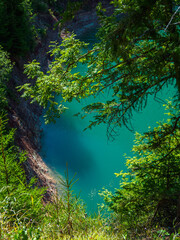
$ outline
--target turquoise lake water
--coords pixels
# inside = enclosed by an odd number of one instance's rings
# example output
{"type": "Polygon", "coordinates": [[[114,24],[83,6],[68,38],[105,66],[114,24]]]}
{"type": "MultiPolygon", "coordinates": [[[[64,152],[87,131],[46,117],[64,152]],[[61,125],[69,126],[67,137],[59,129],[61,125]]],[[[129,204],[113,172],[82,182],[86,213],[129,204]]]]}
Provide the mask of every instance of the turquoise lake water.
{"type": "MultiPolygon", "coordinates": [[[[134,139],[134,134],[125,128],[120,129],[119,134],[113,142],[108,140],[106,134],[106,126],[102,125],[84,132],[83,130],[88,124],[89,119],[82,119],[72,116],[76,113],[86,104],[92,100],[86,100],[82,103],[73,102],[65,105],[70,109],[63,114],[61,118],[57,120],[56,124],[47,125],[43,127],[44,131],[42,142],[42,150],[43,158],[47,165],[54,169],[63,176],[66,169],[66,161],[68,164],[68,168],[71,176],[77,173],[76,178],[80,179],[78,180],[74,187],[74,191],[81,196],[87,205],[88,211],[92,213],[97,211],[97,203],[101,203],[102,200],[97,193],[104,187],[111,190],[118,187],[119,180],[115,177],[114,173],[126,169],[125,164],[125,153],[129,156],[133,156],[131,151],[134,139]]],[[[135,113],[132,121],[135,131],[142,133],[148,130],[149,126],[153,127],[156,126],[156,122],[165,119],[164,111],[164,107],[159,103],[150,98],[147,106],[142,113],[135,113]]],[[[94,32],[90,32],[81,36],[81,39],[92,44],[94,40],[93,36],[94,32]]],[[[162,99],[165,99],[174,94],[167,89],[165,89],[157,96],[162,99]]],[[[79,70],[84,71],[84,68],[79,70]]]]}

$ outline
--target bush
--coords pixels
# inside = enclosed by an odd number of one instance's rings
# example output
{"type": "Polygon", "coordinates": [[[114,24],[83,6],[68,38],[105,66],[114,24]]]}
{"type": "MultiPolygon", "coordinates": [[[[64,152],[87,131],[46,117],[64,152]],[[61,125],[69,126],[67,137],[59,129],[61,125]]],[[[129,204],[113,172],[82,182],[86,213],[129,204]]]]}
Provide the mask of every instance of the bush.
{"type": "Polygon", "coordinates": [[[22,164],[26,159],[25,153],[19,151],[19,150],[14,144],[14,137],[15,129],[7,130],[7,122],[4,118],[0,117],[0,170],[1,168],[0,175],[0,215],[6,223],[14,226],[32,221],[34,223],[35,223],[41,220],[42,212],[42,200],[44,189],[38,189],[35,185],[35,179],[31,179],[29,184],[26,183],[26,178],[25,173],[23,169],[22,164]]]}

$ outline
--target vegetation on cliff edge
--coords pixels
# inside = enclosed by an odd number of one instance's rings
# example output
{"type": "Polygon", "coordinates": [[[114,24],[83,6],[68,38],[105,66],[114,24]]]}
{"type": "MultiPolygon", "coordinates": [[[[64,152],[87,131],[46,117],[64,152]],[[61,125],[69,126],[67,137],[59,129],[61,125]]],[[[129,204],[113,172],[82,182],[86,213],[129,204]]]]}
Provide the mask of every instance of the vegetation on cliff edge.
{"type": "Polygon", "coordinates": [[[108,137],[114,137],[120,126],[131,127],[131,119],[134,111],[142,110],[148,102],[148,96],[153,95],[155,99],[159,91],[165,87],[174,86],[177,90],[175,96],[167,105],[169,118],[166,122],[160,123],[157,127],[142,135],[137,133],[133,150],[136,156],[127,159],[128,172],[115,173],[117,177],[121,176],[119,189],[112,193],[105,189],[101,192],[106,204],[106,212],[103,205],[96,216],[88,216],[84,204],[72,191],[74,180],[69,180],[69,177],[60,180],[63,187],[62,195],[54,196],[54,202],[44,206],[41,200],[45,190],[36,188],[34,179],[27,183],[22,164],[26,159],[25,155],[14,144],[14,129],[9,129],[4,114],[8,111],[7,90],[6,84],[12,69],[12,65],[5,50],[14,56],[27,54],[33,47],[35,36],[35,32],[32,26],[32,11],[46,11],[49,6],[56,7],[56,1],[16,0],[6,1],[0,0],[0,44],[4,47],[0,49],[0,153],[0,239],[144,239],[179,239],[178,226],[180,219],[179,200],[180,186],[180,131],[179,93],[180,89],[179,12],[179,4],[178,0],[170,1],[156,0],[146,1],[114,0],[115,11],[112,15],[107,17],[101,4],[98,5],[97,10],[101,26],[97,35],[99,42],[95,44],[91,50],[87,49],[87,45],[79,40],[73,35],[63,40],[62,44],[53,43],[51,54],[53,59],[46,74],[41,69],[40,64],[35,61],[26,66],[25,71],[29,78],[37,79],[34,85],[26,84],[20,88],[23,92],[23,97],[28,97],[37,102],[46,109],[46,122],[54,121],[66,108],[65,102],[94,96],[95,101],[83,108],[80,114],[82,118],[91,113],[93,118],[87,129],[106,122],[108,137]],[[88,69],[85,75],[76,72],[76,68],[79,63],[87,65],[88,69]],[[100,94],[105,94],[107,89],[110,93],[108,98],[103,102],[97,102],[95,98],[100,94]],[[60,104],[56,102],[56,96],[61,94],[63,100],[60,104]],[[88,50],[82,54],[82,48],[88,50]]]}

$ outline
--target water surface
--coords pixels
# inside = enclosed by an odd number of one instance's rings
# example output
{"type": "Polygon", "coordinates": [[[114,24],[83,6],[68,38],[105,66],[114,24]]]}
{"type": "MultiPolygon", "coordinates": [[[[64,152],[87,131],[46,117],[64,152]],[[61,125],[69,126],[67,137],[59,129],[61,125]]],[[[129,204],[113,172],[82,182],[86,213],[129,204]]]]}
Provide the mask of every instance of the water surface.
{"type": "MultiPolygon", "coordinates": [[[[76,113],[86,104],[92,100],[85,100],[81,103],[77,103],[76,100],[65,105],[70,109],[64,113],[61,118],[57,120],[56,124],[51,124],[44,127],[44,135],[42,141],[42,152],[46,163],[62,175],[66,169],[66,163],[68,163],[68,167],[71,177],[76,173],[79,180],[74,188],[76,193],[81,192],[80,195],[87,205],[88,211],[92,212],[97,211],[97,203],[101,203],[102,200],[97,193],[104,187],[110,189],[117,188],[119,180],[114,175],[115,172],[119,172],[126,169],[125,164],[125,152],[128,156],[132,156],[131,150],[133,145],[134,137],[134,133],[131,132],[124,127],[119,131],[119,135],[113,142],[108,140],[106,134],[106,125],[101,125],[85,132],[83,130],[88,124],[89,118],[82,119],[72,116],[76,113]]],[[[134,114],[132,122],[135,130],[141,133],[147,131],[149,126],[153,127],[156,126],[156,122],[165,118],[163,105],[150,98],[148,105],[143,111],[142,113],[134,114]]],[[[87,42],[94,43],[94,31],[89,33],[84,34],[81,38],[87,42]]],[[[166,89],[158,95],[160,98],[165,99],[173,94],[166,89]]],[[[84,71],[81,65],[80,67],[80,71],[84,71]]]]}

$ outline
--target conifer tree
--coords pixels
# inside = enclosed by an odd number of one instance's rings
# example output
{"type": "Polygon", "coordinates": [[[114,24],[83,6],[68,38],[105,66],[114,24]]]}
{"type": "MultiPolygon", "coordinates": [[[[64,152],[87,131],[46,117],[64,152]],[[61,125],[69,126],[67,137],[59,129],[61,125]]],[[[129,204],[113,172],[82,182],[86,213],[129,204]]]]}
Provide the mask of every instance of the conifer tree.
{"type": "Polygon", "coordinates": [[[138,1],[123,0],[121,1],[113,1],[116,8],[113,14],[109,17],[105,16],[104,9],[99,5],[98,10],[101,26],[98,32],[99,42],[95,44],[93,48],[83,53],[81,48],[86,48],[86,44],[79,41],[73,35],[63,41],[61,47],[54,43],[54,50],[50,53],[55,57],[55,61],[49,66],[49,71],[45,75],[41,70],[38,64],[34,61],[26,67],[26,72],[30,78],[37,76],[37,81],[35,86],[31,86],[27,84],[22,87],[24,90],[24,96],[33,98],[33,100],[38,102],[47,109],[46,119],[51,121],[52,116],[58,116],[64,109],[63,105],[65,101],[72,101],[73,98],[79,101],[90,96],[98,97],[97,96],[104,93],[104,101],[94,101],[82,109],[82,118],[91,112],[93,119],[88,128],[90,128],[101,123],[106,123],[108,127],[108,136],[113,135],[114,131],[123,125],[129,127],[133,112],[141,110],[146,106],[149,96],[152,95],[156,99],[157,93],[166,86],[170,86],[174,85],[178,95],[180,76],[180,67],[179,38],[178,1],[146,1],[148,0],[138,1]],[[88,69],[86,74],[82,74],[77,72],[76,68],[79,63],[87,65],[88,69]],[[63,104],[59,105],[55,100],[55,94],[61,94],[63,104]],[[105,95],[108,90],[108,96],[105,95]]]}
{"type": "MultiPolygon", "coordinates": [[[[178,0],[173,1],[155,0],[148,1],[130,0],[114,0],[115,11],[111,16],[107,17],[104,10],[99,4],[98,11],[101,26],[98,32],[99,42],[94,45],[92,49],[87,49],[87,44],[77,40],[73,34],[62,42],[61,47],[55,42],[51,53],[54,57],[54,61],[49,65],[49,69],[47,73],[41,71],[40,64],[35,61],[26,66],[26,73],[29,78],[37,78],[36,84],[33,86],[26,84],[19,89],[24,90],[23,96],[32,98],[32,102],[36,101],[46,109],[46,122],[50,121],[61,114],[65,109],[64,105],[66,101],[70,101],[75,100],[79,101],[90,96],[94,96],[94,101],[82,109],[81,116],[84,117],[90,113],[93,118],[88,128],[98,125],[102,123],[106,123],[108,128],[108,136],[113,136],[117,129],[123,125],[129,128],[134,111],[141,111],[146,105],[151,94],[156,99],[158,92],[165,87],[175,87],[177,91],[175,93],[173,106],[180,106],[175,101],[179,102],[180,86],[180,65],[179,36],[180,32],[179,23],[179,4],[178,0]],[[84,64],[88,67],[86,74],[77,72],[77,68],[78,64],[84,64]],[[56,102],[56,96],[61,94],[62,98],[62,103],[56,102]],[[96,101],[99,94],[103,94],[103,100],[96,101]],[[107,91],[109,95],[105,95],[107,91]],[[85,52],[81,50],[84,48],[85,52]]],[[[111,201],[112,205],[111,208],[123,215],[126,210],[139,214],[139,218],[143,217],[143,211],[146,213],[151,210],[157,216],[155,209],[159,210],[159,202],[167,198],[168,200],[177,198],[179,187],[178,177],[179,171],[178,163],[179,159],[179,130],[180,114],[177,110],[177,115],[173,117],[167,122],[150,133],[139,137],[139,151],[137,145],[136,152],[140,155],[134,160],[130,161],[130,170],[135,182],[131,181],[125,183],[124,191],[119,190],[120,194],[111,201]],[[147,192],[149,193],[146,204],[142,197],[147,192]],[[132,200],[128,201],[128,193],[130,198],[132,190],[132,200]],[[173,188],[169,182],[168,177],[174,184],[173,188]],[[143,173],[144,166],[148,171],[143,173]],[[129,207],[124,205],[129,202],[129,207]],[[142,211],[139,210],[142,204],[142,211]],[[143,163],[138,165],[138,161],[143,163]],[[147,182],[149,178],[152,182],[147,182]],[[176,184],[177,189],[173,189],[176,184]]]]}
{"type": "Polygon", "coordinates": [[[14,137],[15,129],[7,130],[7,119],[0,117],[0,213],[4,214],[5,219],[10,221],[16,223],[16,220],[20,221],[30,221],[32,218],[34,222],[41,218],[40,210],[42,214],[42,199],[44,191],[43,189],[39,189],[33,185],[35,185],[35,179],[31,179],[30,183],[27,185],[25,173],[23,169],[22,163],[26,160],[25,153],[21,152],[14,144],[14,137]]]}
{"type": "Polygon", "coordinates": [[[104,198],[110,209],[117,213],[118,217],[122,224],[129,228],[136,229],[137,225],[140,228],[159,224],[160,226],[169,227],[179,222],[180,218],[180,213],[177,207],[177,203],[180,193],[180,123],[180,114],[179,105],[175,107],[170,101],[166,107],[168,111],[169,118],[166,122],[157,124],[159,126],[142,135],[136,132],[135,144],[133,148],[134,157],[127,157],[127,161],[126,164],[129,172],[124,172],[116,173],[116,177],[120,177],[120,187],[114,194],[105,189],[102,194],[101,194],[104,198]]]}
{"type": "Polygon", "coordinates": [[[6,51],[7,51],[14,55],[23,55],[29,51],[33,46],[34,42],[33,37],[32,25],[30,24],[29,7],[30,9],[29,2],[30,1],[22,0],[0,0],[0,43],[6,51]]]}

